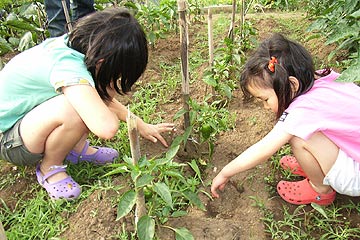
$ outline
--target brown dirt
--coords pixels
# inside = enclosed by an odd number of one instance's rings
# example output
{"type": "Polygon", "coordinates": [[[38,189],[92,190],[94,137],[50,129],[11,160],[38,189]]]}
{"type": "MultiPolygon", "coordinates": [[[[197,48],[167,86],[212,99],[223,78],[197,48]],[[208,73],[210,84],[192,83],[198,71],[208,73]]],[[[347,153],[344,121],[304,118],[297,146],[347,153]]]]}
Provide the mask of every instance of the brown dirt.
{"type": "MultiPolygon", "coordinates": [[[[252,197],[274,211],[281,215],[283,202],[278,195],[269,196],[268,186],[263,177],[269,174],[269,169],[266,163],[252,170],[236,175],[231,180],[233,184],[229,184],[221,194],[221,198],[213,200],[204,195],[200,196],[208,211],[202,211],[189,206],[188,216],[171,219],[165,224],[176,228],[185,227],[190,230],[196,240],[206,239],[213,240],[248,239],[271,239],[266,233],[262,220],[263,214],[259,208],[255,206],[255,202],[252,197]],[[243,188],[238,187],[239,183],[243,184],[243,188]]],[[[243,151],[264,136],[272,128],[274,116],[270,113],[263,110],[261,106],[255,103],[243,103],[241,90],[236,90],[229,106],[230,111],[236,113],[236,125],[235,129],[221,134],[216,142],[215,150],[212,160],[209,160],[209,167],[203,175],[207,177],[204,182],[209,183],[219,170],[243,151]]],[[[76,212],[68,217],[68,228],[60,237],[69,240],[82,240],[113,239],[122,232],[122,225],[131,230],[133,215],[116,222],[116,206],[115,199],[123,190],[116,191],[112,190],[97,190],[80,204],[76,212]]],[[[141,82],[149,80],[154,81],[160,78],[159,61],[172,63],[179,60],[179,41],[178,36],[172,35],[165,40],[161,40],[151,52],[149,66],[141,82]]],[[[29,192],[29,183],[35,183],[35,175],[26,175],[26,177],[21,177],[9,187],[0,190],[0,196],[10,208],[14,208],[19,195],[29,192]]],[[[269,35],[278,25],[280,17],[297,17],[298,20],[302,18],[293,14],[272,14],[265,16],[257,13],[255,26],[258,30],[261,40],[269,35]]],[[[165,121],[171,121],[174,115],[182,106],[181,95],[176,95],[173,102],[159,107],[159,112],[166,112],[165,121]]],[[[153,144],[146,141],[141,141],[141,152],[151,156],[157,155],[167,150],[159,144],[153,144]]],[[[194,82],[191,88],[191,96],[196,98],[201,96],[208,90],[201,80],[194,82]]],[[[174,232],[166,228],[157,229],[157,234],[161,240],[175,239],[174,232]]],[[[20,174],[11,165],[0,162],[2,176],[6,174],[20,174]]],[[[318,44],[307,43],[310,50],[315,54],[325,55],[329,50],[320,49],[318,44]]],[[[184,161],[183,156],[179,154],[178,161],[184,161]]],[[[190,44],[194,32],[190,30],[190,44]]],[[[349,198],[340,198],[340,201],[346,202],[349,198]]],[[[122,182],[118,177],[114,181],[122,182]]],[[[208,185],[204,190],[209,191],[208,185]]]]}

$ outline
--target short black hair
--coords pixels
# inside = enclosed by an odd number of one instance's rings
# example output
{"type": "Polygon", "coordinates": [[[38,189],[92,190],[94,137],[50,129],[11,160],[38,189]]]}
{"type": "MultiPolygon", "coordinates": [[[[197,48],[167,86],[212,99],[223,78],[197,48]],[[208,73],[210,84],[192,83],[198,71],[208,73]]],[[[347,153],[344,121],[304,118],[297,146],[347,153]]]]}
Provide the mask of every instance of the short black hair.
{"type": "Polygon", "coordinates": [[[104,100],[111,100],[106,87],[113,87],[117,93],[122,94],[129,92],[132,86],[139,78],[145,70],[148,62],[148,49],[146,35],[138,22],[127,9],[121,8],[107,8],[107,9],[90,14],[80,19],[75,25],[73,30],[69,34],[69,46],[85,55],[85,63],[95,82],[96,89],[100,96],[104,100]],[[104,59],[97,73],[96,72],[96,65],[100,59],[104,59]],[[121,91],[118,85],[119,78],[120,81],[121,91]]]}

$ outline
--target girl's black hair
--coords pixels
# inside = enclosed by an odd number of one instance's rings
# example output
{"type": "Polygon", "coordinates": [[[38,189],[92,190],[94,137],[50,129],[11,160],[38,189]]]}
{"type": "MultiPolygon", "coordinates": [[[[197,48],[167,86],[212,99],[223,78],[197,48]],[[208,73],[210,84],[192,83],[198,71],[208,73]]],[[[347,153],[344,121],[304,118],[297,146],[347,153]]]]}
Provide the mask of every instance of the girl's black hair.
{"type": "Polygon", "coordinates": [[[85,55],[85,63],[95,82],[96,89],[102,99],[106,101],[111,100],[107,90],[108,87],[113,87],[117,93],[122,94],[129,92],[133,84],[135,83],[145,70],[148,62],[148,50],[146,36],[142,28],[136,19],[132,16],[128,10],[119,8],[109,8],[101,11],[98,11],[80,19],[76,24],[73,30],[69,35],[69,46],[85,55]],[[121,91],[117,83],[120,77],[120,81],[121,91]],[[100,65],[96,74],[96,64],[100,65]],[[101,63],[98,62],[103,59],[101,63]]]}
{"type": "Polygon", "coordinates": [[[252,56],[248,60],[243,69],[240,79],[240,85],[246,99],[247,98],[252,97],[248,90],[249,85],[266,88],[273,88],[278,98],[278,104],[277,119],[281,116],[284,111],[296,97],[310,90],[314,83],[315,79],[315,74],[322,76],[328,75],[330,71],[326,71],[322,74],[316,74],[312,58],[309,52],[301,45],[284,37],[284,36],[278,33],[275,33],[269,38],[262,42],[261,44],[252,56]],[[291,75],[299,80],[299,87],[295,94],[292,91],[292,84],[289,78],[291,75]],[[275,57],[277,59],[277,63],[275,63],[274,72],[270,71],[268,67],[271,57],[275,57]]]}

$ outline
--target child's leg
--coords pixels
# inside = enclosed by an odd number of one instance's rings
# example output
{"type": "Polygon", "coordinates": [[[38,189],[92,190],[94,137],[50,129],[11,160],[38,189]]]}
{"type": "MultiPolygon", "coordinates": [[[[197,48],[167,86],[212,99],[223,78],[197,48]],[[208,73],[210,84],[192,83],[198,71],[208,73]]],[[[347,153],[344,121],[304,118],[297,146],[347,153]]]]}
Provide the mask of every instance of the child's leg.
{"type": "Polygon", "coordinates": [[[331,187],[323,184],[323,180],[325,176],[329,171],[335,162],[338,156],[339,148],[328,138],[320,132],[316,132],[311,138],[306,141],[298,137],[294,137],[290,142],[294,154],[300,165],[310,180],[313,186],[314,190],[320,193],[324,194],[332,191],[331,187]]]}
{"type": "MultiPolygon", "coordinates": [[[[20,132],[24,143],[28,150],[33,153],[45,153],[40,168],[43,175],[50,171],[50,167],[54,165],[62,165],[66,156],[81,139],[88,133],[88,129],[78,114],[62,94],[41,104],[26,114],[21,123],[20,128],[20,132]]],[[[67,176],[65,172],[61,172],[48,178],[48,182],[55,182],[65,178],[67,176]]]]}

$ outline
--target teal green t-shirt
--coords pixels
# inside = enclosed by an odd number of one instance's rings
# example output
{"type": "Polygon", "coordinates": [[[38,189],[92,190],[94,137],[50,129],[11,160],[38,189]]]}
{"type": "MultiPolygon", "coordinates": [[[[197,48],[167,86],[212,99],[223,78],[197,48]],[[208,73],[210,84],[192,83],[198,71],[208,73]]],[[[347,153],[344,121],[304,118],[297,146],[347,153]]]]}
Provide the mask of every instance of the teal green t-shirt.
{"type": "Polygon", "coordinates": [[[84,55],[72,49],[67,46],[68,37],[66,34],[60,37],[47,39],[42,43],[17,55],[5,65],[4,69],[0,73],[0,132],[4,132],[10,128],[36,106],[51,98],[60,94],[62,87],[79,84],[86,84],[94,87],[94,81],[84,62],[84,55]]]}

